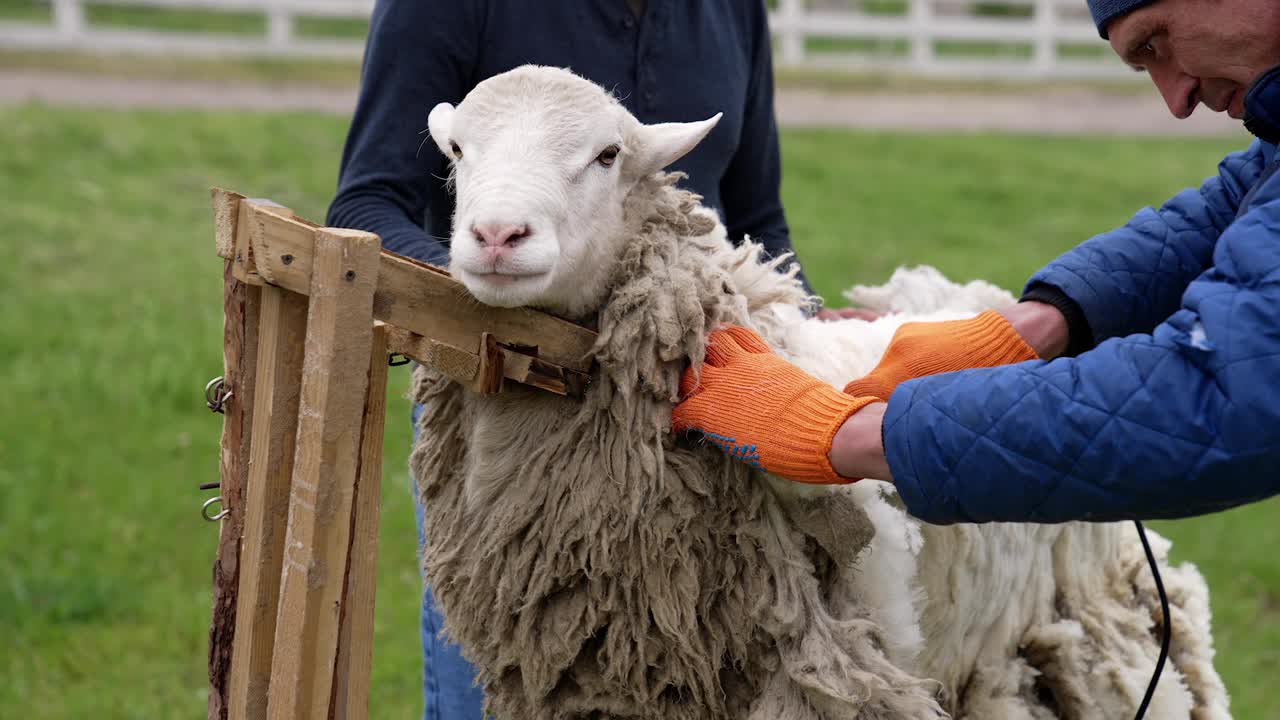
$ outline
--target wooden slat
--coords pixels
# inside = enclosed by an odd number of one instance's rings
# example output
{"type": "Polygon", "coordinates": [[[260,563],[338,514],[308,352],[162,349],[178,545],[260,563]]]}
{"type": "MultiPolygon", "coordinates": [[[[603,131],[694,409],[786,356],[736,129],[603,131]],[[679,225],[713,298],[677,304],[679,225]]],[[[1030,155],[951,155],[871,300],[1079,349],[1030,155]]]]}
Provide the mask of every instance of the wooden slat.
{"type": "Polygon", "coordinates": [[[581,372],[589,371],[591,362],[590,352],[597,334],[570,322],[529,308],[497,308],[479,304],[462,284],[444,273],[409,258],[385,252],[380,259],[379,284],[375,299],[375,316],[380,320],[464,349],[474,348],[478,355],[480,334],[488,332],[504,343],[528,346],[543,360],[581,372]]]}
{"type": "Polygon", "coordinates": [[[258,720],[266,717],[268,693],[291,478],[294,459],[304,345],[307,324],[308,298],[270,285],[262,288],[256,371],[257,383],[245,500],[245,520],[241,548],[241,564],[229,703],[229,720],[258,720]]]}
{"type": "Polygon", "coordinates": [[[310,284],[314,250],[315,226],[293,216],[291,211],[282,212],[280,207],[274,207],[267,201],[254,199],[243,203],[246,211],[242,219],[242,229],[247,229],[246,236],[252,249],[257,271],[266,282],[284,287],[306,295],[310,284]]]}
{"type": "Polygon", "coordinates": [[[356,481],[351,536],[338,645],[331,716],[337,720],[366,720],[368,712],[374,617],[380,493],[387,386],[387,326],[378,323],[374,328],[369,364],[369,382],[362,423],[359,468],[356,481]]]}
{"type": "Polygon", "coordinates": [[[472,389],[481,394],[496,394],[502,391],[504,376],[504,357],[495,337],[490,333],[482,333],[480,352],[480,367],[472,389]]]}
{"type": "MultiPolygon", "coordinates": [[[[579,372],[590,371],[590,352],[597,334],[571,322],[528,308],[495,308],[479,304],[462,285],[440,269],[384,250],[380,256],[374,314],[377,319],[478,355],[481,333],[491,332],[501,343],[524,346],[540,359],[579,372]]],[[[306,295],[310,293],[313,236],[320,231],[307,223],[285,215],[258,201],[244,200],[240,234],[251,239],[254,271],[266,281],[306,295]]]]}
{"type": "Polygon", "coordinates": [[[272,719],[309,720],[326,716],[329,712],[351,523],[373,323],[372,308],[379,250],[377,235],[326,228],[316,234],[295,457],[267,713],[272,719]]]}
{"type": "Polygon", "coordinates": [[[577,398],[581,398],[591,380],[589,375],[566,369],[510,349],[503,348],[503,374],[505,378],[561,395],[577,398]]]}
{"type": "Polygon", "coordinates": [[[220,523],[218,548],[213,570],[213,599],[208,662],[210,685],[207,708],[208,720],[227,720],[228,685],[236,623],[239,563],[239,543],[244,522],[243,490],[247,473],[255,385],[260,289],[236,280],[232,261],[224,264],[224,386],[234,394],[225,405],[220,457],[220,484],[221,508],[229,512],[220,523]]]}
{"type": "Polygon", "coordinates": [[[211,203],[214,217],[215,237],[215,250],[217,255],[227,260],[234,260],[235,236],[235,230],[238,223],[240,201],[244,199],[243,195],[226,189],[214,187],[211,191],[211,203]]]}
{"type": "Polygon", "coordinates": [[[241,201],[238,206],[239,210],[237,214],[237,228],[233,236],[232,258],[231,259],[233,270],[237,278],[246,283],[256,285],[262,285],[262,279],[256,270],[246,222],[249,212],[250,204],[247,199],[241,201]]]}
{"type": "Polygon", "coordinates": [[[437,370],[452,379],[462,384],[469,384],[473,382],[479,370],[479,358],[476,354],[431,339],[392,325],[385,325],[388,336],[388,348],[390,352],[397,353],[437,370]]]}
{"type": "MultiPolygon", "coordinates": [[[[481,366],[480,356],[391,325],[387,325],[389,351],[402,355],[434,369],[461,384],[471,387],[476,385],[481,366]]],[[[588,374],[570,370],[538,359],[512,348],[500,347],[503,358],[501,369],[504,378],[554,393],[577,398],[582,396],[590,381],[588,374]]]]}

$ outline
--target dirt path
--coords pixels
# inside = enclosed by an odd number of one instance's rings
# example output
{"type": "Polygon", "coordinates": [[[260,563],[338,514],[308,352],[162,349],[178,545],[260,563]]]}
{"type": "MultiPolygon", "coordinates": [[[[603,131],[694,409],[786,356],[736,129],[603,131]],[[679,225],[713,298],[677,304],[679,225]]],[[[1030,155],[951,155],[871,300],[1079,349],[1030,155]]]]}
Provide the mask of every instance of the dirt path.
{"type": "MultiPolygon", "coordinates": [[[[1185,122],[1171,117],[1154,91],[1130,95],[1097,93],[1085,90],[987,94],[929,93],[840,93],[784,88],[777,93],[777,108],[780,124],[795,127],[836,127],[928,131],[992,131],[1064,134],[1147,134],[1191,136],[1244,134],[1239,122],[1202,108],[1185,122]]],[[[304,111],[350,114],[356,99],[355,88],[347,89],[235,85],[94,76],[38,71],[0,71],[0,105],[35,101],[55,105],[118,108],[184,108],[265,111],[304,111]]]]}

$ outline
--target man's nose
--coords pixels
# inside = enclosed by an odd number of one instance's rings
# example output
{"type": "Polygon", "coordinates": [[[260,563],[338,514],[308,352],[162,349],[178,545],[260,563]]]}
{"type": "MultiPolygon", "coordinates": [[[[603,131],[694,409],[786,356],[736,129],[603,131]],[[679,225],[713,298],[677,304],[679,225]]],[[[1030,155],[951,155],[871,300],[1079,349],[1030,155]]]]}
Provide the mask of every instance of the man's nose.
{"type": "Polygon", "coordinates": [[[1170,111],[1177,119],[1185,119],[1191,116],[1199,102],[1199,81],[1194,77],[1183,72],[1175,67],[1161,65],[1148,67],[1148,72],[1170,111]]]}

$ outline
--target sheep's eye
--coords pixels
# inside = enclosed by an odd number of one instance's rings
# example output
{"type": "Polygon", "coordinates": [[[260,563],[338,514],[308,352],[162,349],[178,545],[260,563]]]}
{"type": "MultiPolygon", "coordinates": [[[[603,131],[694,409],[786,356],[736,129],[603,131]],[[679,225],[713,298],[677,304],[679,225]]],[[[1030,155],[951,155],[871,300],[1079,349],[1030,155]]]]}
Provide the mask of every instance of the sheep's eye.
{"type": "Polygon", "coordinates": [[[621,149],[616,145],[610,145],[600,153],[596,160],[601,166],[610,167],[615,163],[621,149]]]}
{"type": "Polygon", "coordinates": [[[459,145],[454,141],[450,141],[451,149],[455,160],[456,159],[460,159],[462,156],[462,151],[459,145]]]}

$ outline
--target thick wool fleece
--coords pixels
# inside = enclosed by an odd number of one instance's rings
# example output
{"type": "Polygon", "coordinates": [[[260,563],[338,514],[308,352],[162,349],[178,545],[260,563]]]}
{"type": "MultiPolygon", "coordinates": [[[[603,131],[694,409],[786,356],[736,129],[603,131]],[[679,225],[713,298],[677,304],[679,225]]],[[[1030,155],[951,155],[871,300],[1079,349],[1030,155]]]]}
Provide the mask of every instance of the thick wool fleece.
{"type": "Polygon", "coordinates": [[[614,268],[610,294],[600,311],[595,376],[583,403],[518,388],[494,397],[473,396],[422,368],[415,375],[414,397],[426,407],[412,464],[426,506],[426,573],[446,620],[446,629],[478,669],[489,712],[499,719],[640,718],[741,718],[813,720],[939,717],[938,685],[906,674],[885,656],[891,640],[856,602],[830,602],[832,568],[854,558],[874,534],[866,513],[845,495],[825,500],[846,526],[840,542],[808,536],[790,518],[781,498],[745,466],[707,448],[679,445],[668,430],[683,363],[703,359],[708,331],[722,322],[752,325],[769,338],[769,321],[752,322],[751,311],[776,302],[797,305],[804,301],[799,285],[758,260],[758,247],[733,248],[696,197],[674,188],[674,176],[655,176],[634,192],[626,214],[640,227],[614,268]]]}
{"type": "MultiPolygon", "coordinates": [[[[842,585],[862,592],[885,586],[906,572],[922,597],[916,616],[882,619],[891,639],[902,639],[917,650],[900,662],[900,667],[943,683],[943,708],[960,719],[1132,718],[1150,679],[1158,652],[1161,621],[1159,600],[1143,549],[1131,523],[998,523],[937,526],[919,523],[904,515],[884,517],[888,510],[880,507],[872,546],[896,528],[920,534],[909,559],[899,555],[886,565],[884,549],[861,561],[842,585]]],[[[888,314],[873,323],[792,322],[784,343],[786,356],[834,385],[868,372],[878,361],[896,330],[903,322],[963,318],[1014,303],[1014,296],[981,280],[957,286],[932,268],[900,268],[883,287],[855,287],[847,295],[851,301],[888,314]]],[[[1173,649],[1146,717],[1156,720],[1217,720],[1230,717],[1228,697],[1215,669],[1207,585],[1195,566],[1167,562],[1168,542],[1148,531],[1170,601],[1173,626],[1173,649]]],[[[864,482],[835,491],[850,494],[864,491],[864,482]]],[[[871,608],[885,608],[886,602],[871,600],[871,608]]]]}

